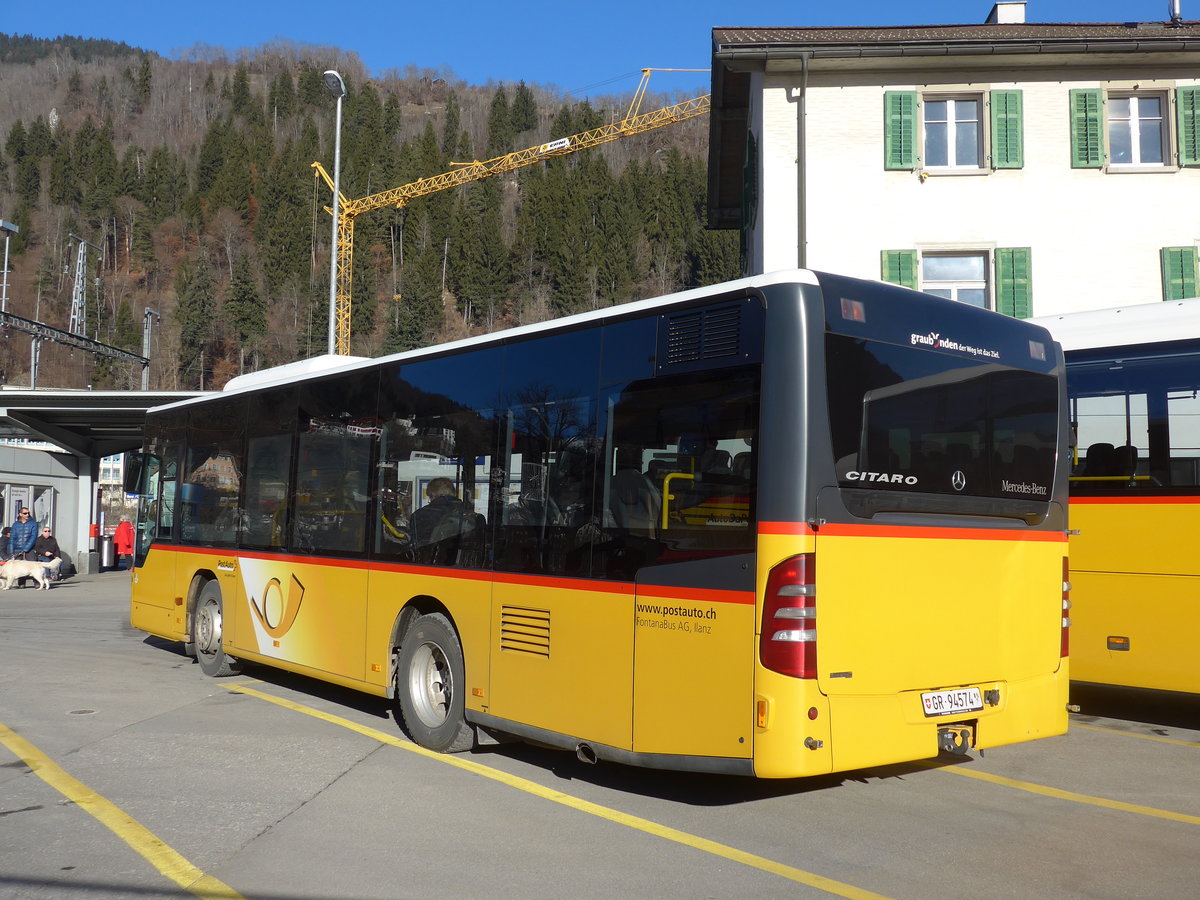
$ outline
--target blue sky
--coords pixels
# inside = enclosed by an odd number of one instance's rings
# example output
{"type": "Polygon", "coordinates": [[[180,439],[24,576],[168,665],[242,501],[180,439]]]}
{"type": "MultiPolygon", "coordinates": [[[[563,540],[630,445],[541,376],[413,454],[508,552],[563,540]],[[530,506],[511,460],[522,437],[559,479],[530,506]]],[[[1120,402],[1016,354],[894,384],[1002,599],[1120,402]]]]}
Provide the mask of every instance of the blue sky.
{"type": "MultiPolygon", "coordinates": [[[[371,74],[412,66],[442,71],[473,84],[525,82],[585,94],[625,93],[636,87],[641,67],[707,68],[713,26],[849,26],[982,23],[991,9],[991,0],[923,0],[905,5],[892,0],[749,2],[599,0],[594,2],[532,0],[510,3],[451,0],[441,3],[368,0],[317,3],[310,0],[209,0],[200,3],[136,0],[126,3],[0,0],[0,32],[49,37],[66,34],[115,39],[171,57],[199,43],[225,48],[232,54],[280,39],[302,44],[330,46],[357,53],[371,74]]],[[[1029,0],[1026,9],[1029,22],[1163,21],[1167,18],[1168,0],[1029,0]]],[[[708,83],[705,74],[655,74],[652,89],[662,92],[702,92],[708,83]]],[[[1200,19],[1200,0],[1182,0],[1184,19],[1200,19]]]]}

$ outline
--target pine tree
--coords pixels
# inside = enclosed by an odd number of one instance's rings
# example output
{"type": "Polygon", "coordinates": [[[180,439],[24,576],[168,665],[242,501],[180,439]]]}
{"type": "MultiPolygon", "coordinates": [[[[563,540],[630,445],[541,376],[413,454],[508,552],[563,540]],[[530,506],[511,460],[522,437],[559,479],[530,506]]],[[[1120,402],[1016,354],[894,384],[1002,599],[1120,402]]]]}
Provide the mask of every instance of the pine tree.
{"type": "Polygon", "coordinates": [[[114,346],[131,351],[140,352],[141,331],[134,319],[131,307],[128,298],[122,298],[117,310],[113,325],[112,341],[114,346]]]}
{"type": "Polygon", "coordinates": [[[269,112],[273,121],[280,123],[284,122],[295,112],[297,103],[296,89],[290,72],[285,70],[276,76],[272,82],[268,98],[269,112]]]}
{"type": "Polygon", "coordinates": [[[20,202],[31,207],[37,204],[41,189],[41,176],[39,159],[29,154],[23,156],[17,161],[16,172],[16,189],[20,202]]]}
{"type": "Polygon", "coordinates": [[[193,257],[180,263],[175,285],[178,300],[175,315],[180,328],[179,375],[182,384],[192,387],[199,387],[204,379],[202,360],[212,341],[215,309],[215,283],[211,272],[205,260],[193,257]]]}
{"type": "Polygon", "coordinates": [[[26,139],[25,152],[40,159],[51,154],[55,147],[55,138],[48,125],[41,115],[38,115],[30,127],[26,139]]]}
{"type": "Polygon", "coordinates": [[[259,210],[255,231],[268,292],[274,298],[287,282],[304,271],[308,264],[309,236],[297,226],[307,220],[305,200],[311,191],[309,171],[305,155],[289,142],[270,162],[261,188],[259,210]]]}
{"type": "Polygon", "coordinates": [[[195,171],[196,191],[201,194],[207,193],[216,181],[224,163],[227,132],[231,129],[228,123],[218,119],[211,124],[200,145],[195,171]]]}
{"type": "Polygon", "coordinates": [[[539,121],[536,100],[530,89],[522,79],[516,87],[510,113],[511,122],[514,133],[518,135],[531,131],[537,127],[539,121]]]}
{"type": "Polygon", "coordinates": [[[152,72],[148,55],[143,55],[141,61],[134,85],[134,106],[136,112],[142,112],[149,106],[152,93],[152,72]]]}
{"type": "Polygon", "coordinates": [[[488,158],[492,158],[511,152],[514,146],[514,132],[506,92],[503,86],[499,86],[494,94],[489,113],[486,153],[488,158]]]}
{"type": "Polygon", "coordinates": [[[419,348],[427,345],[435,332],[441,318],[442,306],[440,280],[441,248],[423,253],[406,266],[401,300],[394,305],[385,336],[383,351],[389,353],[419,348]]]}
{"type": "Polygon", "coordinates": [[[230,90],[230,98],[233,114],[244,116],[248,114],[254,102],[250,87],[248,71],[245,64],[241,63],[236,67],[230,90]]]}
{"type": "Polygon", "coordinates": [[[51,203],[74,206],[79,203],[80,193],[71,153],[71,144],[64,130],[63,139],[56,145],[50,168],[48,190],[51,203]]]}
{"type": "Polygon", "coordinates": [[[117,194],[118,172],[119,167],[113,142],[113,130],[111,121],[106,120],[101,129],[93,134],[91,147],[88,153],[89,164],[86,170],[85,191],[82,208],[92,222],[98,224],[99,219],[112,215],[117,194]]]}
{"type": "Polygon", "coordinates": [[[239,368],[244,370],[245,358],[248,351],[254,358],[256,368],[262,340],[266,332],[266,305],[258,289],[248,255],[242,255],[236,262],[224,308],[225,318],[232,330],[240,351],[242,364],[239,368]]]}
{"type": "Polygon", "coordinates": [[[5,150],[9,158],[18,163],[25,156],[27,135],[26,130],[21,119],[17,119],[11,128],[5,144],[5,150]]]}
{"type": "Polygon", "coordinates": [[[447,98],[443,123],[441,148],[444,155],[450,159],[454,158],[461,126],[461,110],[457,96],[454,91],[450,91],[447,98]]]}
{"type": "Polygon", "coordinates": [[[306,65],[301,68],[297,89],[298,99],[300,103],[313,106],[321,104],[330,98],[324,84],[321,71],[311,65],[306,65]]]}

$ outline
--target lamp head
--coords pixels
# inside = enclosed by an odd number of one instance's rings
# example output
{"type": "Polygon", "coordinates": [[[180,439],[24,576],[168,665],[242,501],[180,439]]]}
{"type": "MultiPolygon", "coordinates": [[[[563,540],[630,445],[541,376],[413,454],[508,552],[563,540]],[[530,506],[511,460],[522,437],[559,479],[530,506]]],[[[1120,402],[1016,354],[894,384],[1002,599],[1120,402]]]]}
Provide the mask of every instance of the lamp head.
{"type": "Polygon", "coordinates": [[[345,96],[347,92],[345,84],[340,74],[334,70],[328,70],[323,73],[323,80],[331,95],[336,99],[340,99],[345,96]]]}

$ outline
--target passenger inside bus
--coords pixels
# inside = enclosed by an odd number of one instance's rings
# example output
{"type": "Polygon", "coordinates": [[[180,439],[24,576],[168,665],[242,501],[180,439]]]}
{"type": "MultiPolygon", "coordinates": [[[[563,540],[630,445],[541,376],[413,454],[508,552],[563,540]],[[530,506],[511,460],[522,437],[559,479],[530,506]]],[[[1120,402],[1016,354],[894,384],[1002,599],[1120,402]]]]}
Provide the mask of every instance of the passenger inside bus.
{"type": "Polygon", "coordinates": [[[418,561],[444,564],[460,562],[459,554],[465,540],[482,534],[484,521],[482,516],[474,512],[468,504],[458,498],[452,481],[444,476],[430,480],[425,492],[429,502],[413,512],[410,521],[410,533],[413,547],[418,561]]]}

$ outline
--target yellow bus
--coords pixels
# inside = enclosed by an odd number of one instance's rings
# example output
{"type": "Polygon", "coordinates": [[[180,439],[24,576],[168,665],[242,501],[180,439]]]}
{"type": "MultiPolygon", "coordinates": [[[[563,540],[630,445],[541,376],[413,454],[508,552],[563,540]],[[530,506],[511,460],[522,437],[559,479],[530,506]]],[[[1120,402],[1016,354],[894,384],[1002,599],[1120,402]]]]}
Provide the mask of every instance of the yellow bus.
{"type": "Polygon", "coordinates": [[[245,663],[274,666],[395,700],[399,722],[418,744],[451,752],[516,738],[575,751],[580,758],[671,769],[785,778],[841,771],[1029,740],[1066,731],[1066,425],[1061,353],[1045,329],[893,286],[795,270],[677,294],[374,360],[317,360],[239,378],[219,393],[150,411],[136,490],[141,496],[131,612],[136,628],[186,645],[207,675],[229,675],[245,663]]]}
{"type": "Polygon", "coordinates": [[[1078,446],[1070,480],[1071,542],[1073,597],[1072,678],[1085,682],[1200,693],[1200,669],[1195,662],[1200,640],[1200,555],[1193,546],[1200,523],[1200,298],[1047,317],[1037,320],[1051,330],[1064,347],[1067,365],[1070,418],[1078,446]]]}

